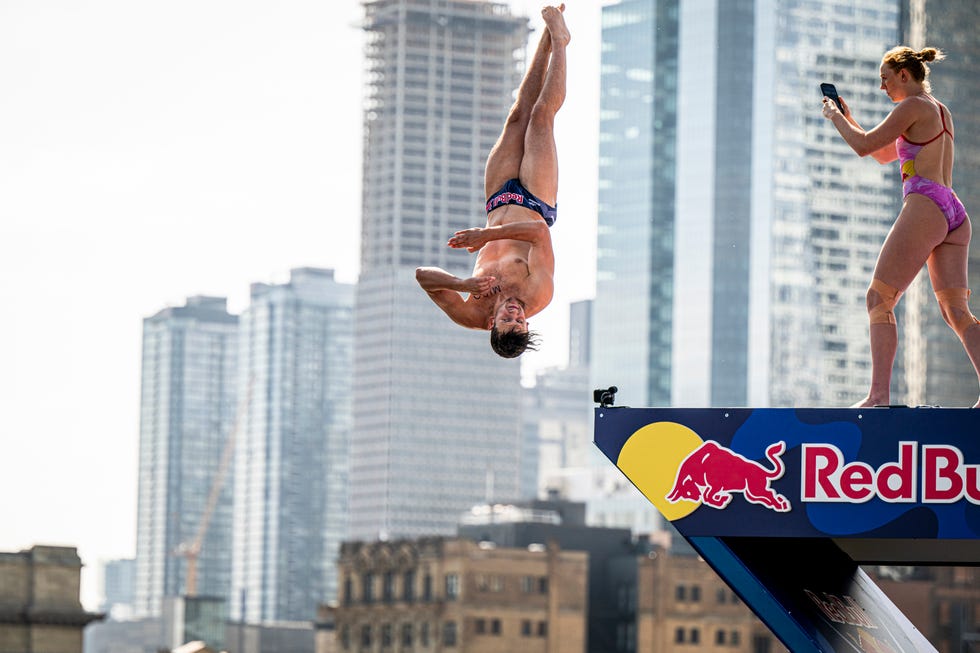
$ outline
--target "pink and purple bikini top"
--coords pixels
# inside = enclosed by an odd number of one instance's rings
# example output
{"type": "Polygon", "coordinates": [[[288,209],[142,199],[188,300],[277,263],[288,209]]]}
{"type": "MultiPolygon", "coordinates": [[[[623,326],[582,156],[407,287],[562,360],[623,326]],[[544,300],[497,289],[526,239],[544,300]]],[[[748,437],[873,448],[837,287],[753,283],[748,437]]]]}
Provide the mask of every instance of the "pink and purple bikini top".
{"type": "Polygon", "coordinates": [[[945,117],[944,113],[936,100],[930,96],[926,95],[937,107],[939,111],[942,124],[942,129],[935,137],[923,142],[914,142],[901,135],[896,140],[896,147],[901,166],[902,176],[903,181],[911,177],[916,175],[914,164],[915,158],[924,146],[929,144],[937,140],[945,134],[949,135],[952,140],[953,134],[949,130],[945,122],[945,117]]]}

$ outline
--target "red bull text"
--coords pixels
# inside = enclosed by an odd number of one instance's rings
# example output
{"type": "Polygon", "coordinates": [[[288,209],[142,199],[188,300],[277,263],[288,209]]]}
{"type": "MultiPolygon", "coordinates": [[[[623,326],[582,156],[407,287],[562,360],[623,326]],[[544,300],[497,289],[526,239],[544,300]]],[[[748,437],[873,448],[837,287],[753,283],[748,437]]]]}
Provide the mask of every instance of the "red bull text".
{"type": "Polygon", "coordinates": [[[898,461],[882,464],[876,469],[861,461],[845,463],[843,453],[831,444],[802,444],[802,468],[801,499],[805,502],[834,502],[861,503],[877,498],[890,503],[952,503],[964,499],[974,504],[980,504],[980,464],[965,464],[963,452],[958,447],[947,445],[920,445],[913,441],[901,441],[898,447],[898,461]]]}

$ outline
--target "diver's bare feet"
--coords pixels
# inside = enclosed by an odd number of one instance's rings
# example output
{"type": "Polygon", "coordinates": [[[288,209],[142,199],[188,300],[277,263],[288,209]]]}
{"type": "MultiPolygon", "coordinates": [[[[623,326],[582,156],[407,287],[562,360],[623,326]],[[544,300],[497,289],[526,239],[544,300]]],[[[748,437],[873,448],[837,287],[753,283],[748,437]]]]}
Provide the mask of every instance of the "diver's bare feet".
{"type": "Polygon", "coordinates": [[[558,6],[547,6],[542,9],[542,16],[550,34],[553,45],[563,46],[569,43],[571,37],[564,20],[563,13],[565,7],[564,2],[558,6]]]}

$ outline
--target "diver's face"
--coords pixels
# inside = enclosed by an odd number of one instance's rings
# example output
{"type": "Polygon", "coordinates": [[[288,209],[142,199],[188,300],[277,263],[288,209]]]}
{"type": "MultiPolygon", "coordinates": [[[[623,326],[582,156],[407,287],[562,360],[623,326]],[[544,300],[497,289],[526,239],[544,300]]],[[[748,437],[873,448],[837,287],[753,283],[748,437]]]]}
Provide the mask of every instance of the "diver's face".
{"type": "Polygon", "coordinates": [[[498,331],[503,332],[509,332],[513,331],[524,332],[528,332],[528,326],[523,305],[517,298],[510,297],[505,299],[498,307],[494,317],[494,324],[498,331]]]}

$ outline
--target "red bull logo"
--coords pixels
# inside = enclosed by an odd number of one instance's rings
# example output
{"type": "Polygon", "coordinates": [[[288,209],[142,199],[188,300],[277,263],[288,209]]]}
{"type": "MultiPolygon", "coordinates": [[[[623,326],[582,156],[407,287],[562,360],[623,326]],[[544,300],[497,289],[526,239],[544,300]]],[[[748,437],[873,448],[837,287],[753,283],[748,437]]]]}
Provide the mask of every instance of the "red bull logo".
{"type": "Polygon", "coordinates": [[[781,459],[786,447],[783,441],[772,444],[766,450],[766,457],[772,465],[770,469],[708,439],[684,459],[678,468],[672,488],[665,499],[672,504],[681,501],[699,502],[717,509],[723,509],[731,502],[734,493],[741,493],[747,502],[763,505],[777,512],[788,512],[792,507],[788,499],[771,488],[771,482],[782,477],[785,467],[781,459]]]}

